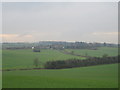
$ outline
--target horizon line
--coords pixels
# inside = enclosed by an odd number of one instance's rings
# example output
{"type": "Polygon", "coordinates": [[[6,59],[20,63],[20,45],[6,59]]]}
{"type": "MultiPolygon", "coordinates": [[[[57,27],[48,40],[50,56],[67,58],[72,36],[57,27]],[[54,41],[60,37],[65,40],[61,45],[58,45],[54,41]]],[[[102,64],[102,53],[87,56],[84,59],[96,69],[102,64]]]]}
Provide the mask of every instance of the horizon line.
{"type": "Polygon", "coordinates": [[[70,41],[58,40],[43,40],[39,41],[32,41],[34,42],[30,41],[32,42],[22,41],[14,42],[6,41],[8,42],[3,41],[5,42],[0,42],[1,43],[33,43],[46,42],[75,42],[73,43],[77,42],[81,42],[92,43],[102,43],[115,44],[119,44],[119,42],[115,43],[111,42],[98,42],[96,41],[92,42],[88,41],[90,42],[86,41],[70,41]]]}

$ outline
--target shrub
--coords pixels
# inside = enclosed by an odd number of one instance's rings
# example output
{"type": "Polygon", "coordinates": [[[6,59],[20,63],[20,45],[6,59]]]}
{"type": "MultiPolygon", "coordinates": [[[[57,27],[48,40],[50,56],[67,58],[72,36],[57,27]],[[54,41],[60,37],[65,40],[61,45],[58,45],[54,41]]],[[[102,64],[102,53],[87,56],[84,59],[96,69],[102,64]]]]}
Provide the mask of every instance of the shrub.
{"type": "Polygon", "coordinates": [[[46,69],[61,69],[66,68],[81,67],[90,66],[94,65],[107,64],[118,63],[119,61],[118,60],[118,56],[113,56],[115,57],[94,57],[88,58],[85,60],[73,59],[65,60],[51,61],[46,62],[44,66],[45,66],[46,69]]]}

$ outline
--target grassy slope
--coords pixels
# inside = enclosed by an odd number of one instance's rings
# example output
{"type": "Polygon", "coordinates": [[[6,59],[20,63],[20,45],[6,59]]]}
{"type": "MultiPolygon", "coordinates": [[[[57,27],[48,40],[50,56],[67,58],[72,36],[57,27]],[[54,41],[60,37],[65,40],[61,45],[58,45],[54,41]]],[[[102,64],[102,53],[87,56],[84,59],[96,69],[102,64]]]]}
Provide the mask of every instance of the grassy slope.
{"type": "Polygon", "coordinates": [[[2,57],[3,55],[3,66],[4,70],[6,68],[20,68],[29,67],[33,67],[33,61],[35,58],[39,58],[39,61],[43,63],[50,60],[60,60],[58,59],[63,60],[74,58],[82,58],[80,57],[71,55],[67,55],[59,52],[60,51],[54,50],[41,50],[40,54],[39,52],[32,52],[32,50],[26,50],[22,49],[24,50],[3,50],[2,57]]]}
{"type": "Polygon", "coordinates": [[[110,64],[112,65],[107,65],[93,66],[89,67],[75,68],[71,69],[53,70],[41,70],[23,71],[13,71],[3,72],[3,88],[34,88],[57,88],[92,88],[114,88],[118,87],[117,76],[118,78],[118,65],[116,64],[110,64]]]}
{"type": "Polygon", "coordinates": [[[98,48],[98,50],[94,50],[82,49],[66,49],[66,51],[70,51],[68,52],[74,51],[74,53],[82,55],[86,55],[87,52],[88,56],[93,56],[100,57],[104,54],[108,54],[110,56],[114,56],[118,55],[118,48],[106,47],[100,47],[102,48],[98,48]]]}
{"type": "MultiPolygon", "coordinates": [[[[32,52],[32,50],[28,49],[30,50],[26,50],[22,49],[24,50],[3,50],[2,57],[3,55],[3,67],[4,69],[9,68],[7,69],[12,68],[25,68],[34,67],[33,65],[33,61],[35,58],[39,58],[39,62],[40,60],[43,64],[47,61],[52,60],[64,60],[74,58],[81,58],[81,57],[70,55],[65,54],[58,52],[60,51],[54,50],[41,50],[41,52],[40,53],[32,52]]],[[[78,54],[83,55],[85,55],[86,52],[89,56],[102,56],[104,54],[108,54],[110,56],[114,56],[118,54],[118,52],[117,48],[101,47],[103,48],[101,48],[98,50],[89,50],[85,49],[87,50],[83,49],[82,50],[80,49],[69,49],[66,51],[73,51],[78,54]]]]}

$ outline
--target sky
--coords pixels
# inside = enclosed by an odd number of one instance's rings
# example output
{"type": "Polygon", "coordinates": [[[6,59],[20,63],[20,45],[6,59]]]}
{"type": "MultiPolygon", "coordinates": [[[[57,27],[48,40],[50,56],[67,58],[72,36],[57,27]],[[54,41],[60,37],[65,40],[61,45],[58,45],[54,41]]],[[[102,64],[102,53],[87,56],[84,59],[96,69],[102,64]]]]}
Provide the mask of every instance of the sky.
{"type": "Polygon", "coordinates": [[[7,3],[9,2],[3,3],[2,4],[2,34],[0,34],[0,38],[1,36],[3,40],[3,42],[28,42],[47,41],[75,41],[96,42],[102,42],[117,43],[118,41],[118,4],[115,2],[13,2],[7,3]]]}

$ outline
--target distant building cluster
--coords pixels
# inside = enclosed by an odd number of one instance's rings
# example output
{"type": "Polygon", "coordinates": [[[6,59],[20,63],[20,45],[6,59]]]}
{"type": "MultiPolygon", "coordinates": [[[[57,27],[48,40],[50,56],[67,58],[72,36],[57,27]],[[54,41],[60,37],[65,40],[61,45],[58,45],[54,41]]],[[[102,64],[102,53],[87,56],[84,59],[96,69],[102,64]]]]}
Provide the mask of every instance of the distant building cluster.
{"type": "Polygon", "coordinates": [[[40,41],[42,42],[30,43],[3,43],[2,45],[2,49],[31,49],[35,52],[40,52],[40,49],[61,49],[59,50],[66,49],[86,49],[97,50],[98,47],[104,47],[102,46],[109,47],[118,47],[119,45],[120,44],[116,44],[104,43],[106,42],[102,43],[94,43],[80,42],[64,42],[60,41],[62,42],[56,41],[40,41]]]}

